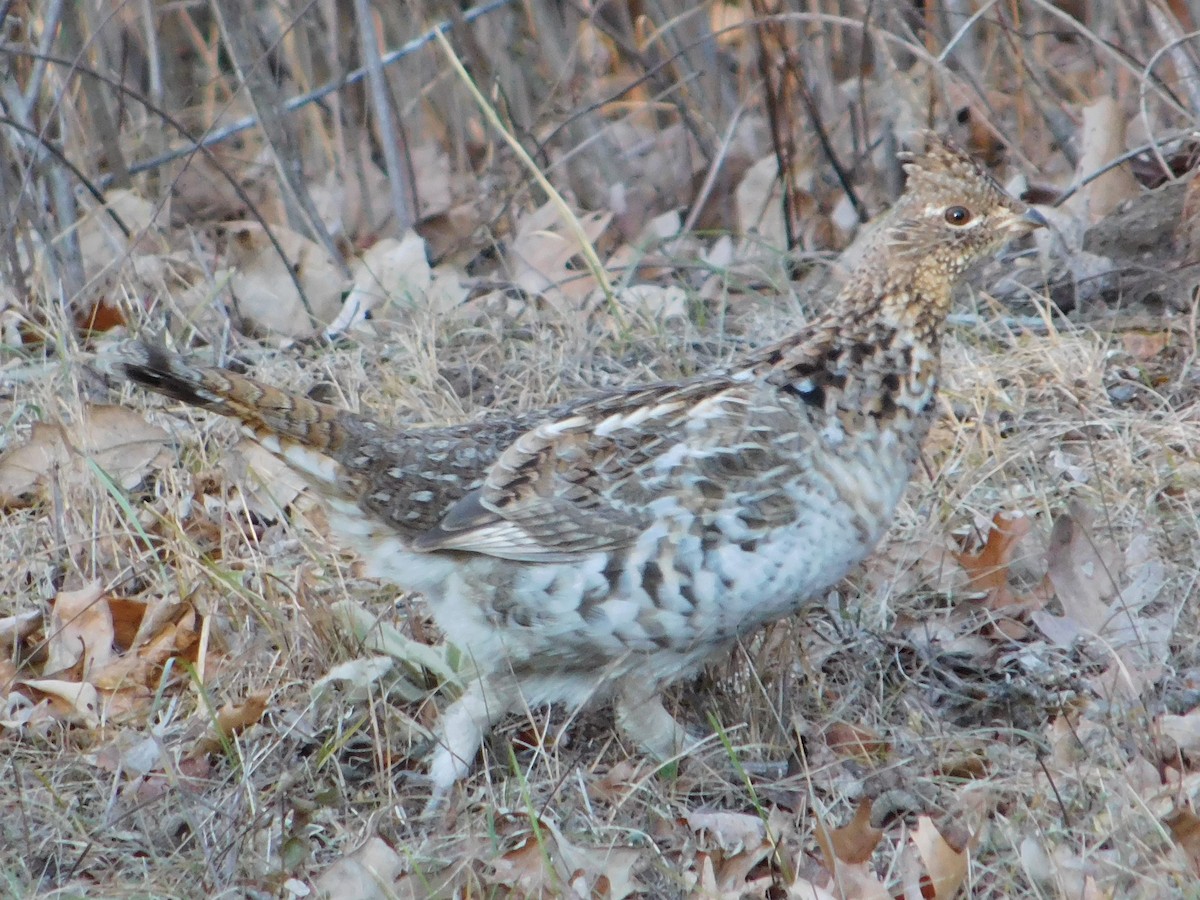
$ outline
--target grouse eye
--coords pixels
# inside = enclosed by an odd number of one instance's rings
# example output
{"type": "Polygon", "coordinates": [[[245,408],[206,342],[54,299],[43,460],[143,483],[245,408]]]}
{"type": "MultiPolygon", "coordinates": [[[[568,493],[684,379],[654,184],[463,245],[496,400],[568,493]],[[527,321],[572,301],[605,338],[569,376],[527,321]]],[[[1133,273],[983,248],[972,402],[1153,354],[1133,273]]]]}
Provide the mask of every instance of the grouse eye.
{"type": "Polygon", "coordinates": [[[953,206],[946,209],[944,215],[945,221],[950,224],[956,226],[963,226],[969,223],[972,219],[972,215],[969,209],[962,206],[953,206]]]}

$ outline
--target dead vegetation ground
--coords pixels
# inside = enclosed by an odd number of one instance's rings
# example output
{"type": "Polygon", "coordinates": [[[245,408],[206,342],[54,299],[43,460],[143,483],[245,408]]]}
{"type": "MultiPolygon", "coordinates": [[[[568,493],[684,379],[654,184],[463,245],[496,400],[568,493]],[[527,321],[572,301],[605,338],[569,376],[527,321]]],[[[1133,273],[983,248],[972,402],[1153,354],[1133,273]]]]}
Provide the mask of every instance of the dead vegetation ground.
{"type": "Polygon", "coordinates": [[[9,5],[4,8],[2,389],[0,578],[0,893],[8,896],[325,897],[1200,897],[1200,650],[1200,370],[1197,360],[1198,8],[1185,2],[845,3],[488,4],[454,16],[447,47],[432,41],[288,116],[282,104],[417,36],[445,13],[439,5],[9,5]],[[804,617],[769,628],[671,698],[682,719],[715,734],[707,751],[659,771],[616,738],[606,711],[532,710],[505,723],[442,818],[422,821],[419,750],[466,665],[440,643],[420,600],[357,576],[354,559],[327,542],[321,508],[227,423],[111,386],[98,363],[125,336],[151,333],[279,384],[395,421],[450,421],[552,403],[593,387],[690,374],[781,333],[824,304],[861,222],[897,192],[896,144],[924,124],[951,133],[1054,219],[1053,233],[974,277],[946,338],[942,415],[891,534],[870,563],[804,617]],[[248,115],[257,124],[205,152],[136,165],[248,115]]]}

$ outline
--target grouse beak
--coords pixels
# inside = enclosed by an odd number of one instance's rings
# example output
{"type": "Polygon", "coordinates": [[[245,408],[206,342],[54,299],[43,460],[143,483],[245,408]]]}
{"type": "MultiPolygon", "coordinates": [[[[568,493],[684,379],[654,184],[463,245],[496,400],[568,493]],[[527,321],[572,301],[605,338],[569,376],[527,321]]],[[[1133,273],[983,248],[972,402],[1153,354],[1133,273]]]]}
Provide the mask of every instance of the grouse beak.
{"type": "Polygon", "coordinates": [[[1039,228],[1049,227],[1049,223],[1043,215],[1032,207],[1026,207],[1023,212],[1013,218],[1009,225],[1012,230],[1022,234],[1027,234],[1039,228]]]}

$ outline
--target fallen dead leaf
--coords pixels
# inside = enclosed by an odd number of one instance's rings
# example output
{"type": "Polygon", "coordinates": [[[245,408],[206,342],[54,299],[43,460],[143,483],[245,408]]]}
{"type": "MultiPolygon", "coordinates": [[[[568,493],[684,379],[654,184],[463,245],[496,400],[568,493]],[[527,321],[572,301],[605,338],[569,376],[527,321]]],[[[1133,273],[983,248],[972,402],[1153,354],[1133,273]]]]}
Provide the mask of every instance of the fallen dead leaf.
{"type": "Polygon", "coordinates": [[[97,580],[76,591],[59,591],[53,602],[47,630],[47,658],[44,668],[46,674],[60,673],[72,668],[82,660],[83,664],[81,680],[87,681],[95,670],[109,663],[114,655],[113,645],[114,631],[111,611],[102,590],[101,583],[97,580]]]}
{"type": "MultiPolygon", "coordinates": [[[[890,900],[890,895],[867,863],[884,832],[870,826],[871,802],[864,800],[858,807],[850,823],[835,829],[828,829],[818,816],[816,824],[816,838],[830,877],[826,887],[833,896],[858,900],[890,900]]],[[[811,883],[798,879],[792,886],[792,897],[800,886],[807,892],[811,883]]],[[[798,896],[808,896],[803,892],[798,896]]]]}
{"type": "Polygon", "coordinates": [[[1076,854],[1067,846],[1056,846],[1051,853],[1034,837],[1029,836],[1022,840],[1019,850],[1022,865],[1028,874],[1054,896],[1084,900],[1100,900],[1111,895],[1098,890],[1095,878],[1087,873],[1089,866],[1088,862],[1076,854]]]}
{"type": "Polygon", "coordinates": [[[191,755],[195,757],[218,752],[221,748],[224,741],[238,734],[259,721],[264,713],[270,696],[269,692],[263,691],[250,694],[243,703],[238,705],[226,704],[217,714],[216,719],[206,735],[198,741],[191,755]]]}
{"type": "Polygon", "coordinates": [[[216,724],[217,729],[222,733],[229,736],[234,736],[260,720],[265,710],[270,694],[264,691],[251,694],[242,704],[236,706],[226,705],[218,714],[216,724]]]}
{"type": "Polygon", "coordinates": [[[869,859],[884,834],[882,830],[871,826],[871,801],[864,799],[859,805],[851,821],[829,833],[829,843],[836,860],[841,863],[858,864],[864,863],[869,859]]]}
{"type": "Polygon", "coordinates": [[[1121,334],[1121,342],[1126,352],[1136,359],[1142,361],[1147,361],[1160,355],[1171,343],[1171,331],[1151,332],[1128,331],[1121,334]]]}
{"type": "MultiPolygon", "coordinates": [[[[578,307],[579,302],[597,287],[595,279],[584,266],[572,266],[572,260],[580,254],[581,246],[571,230],[562,222],[559,209],[550,202],[521,218],[508,254],[515,284],[527,292],[545,297],[560,307],[560,311],[565,313],[578,307]]],[[[579,215],[580,225],[588,242],[594,244],[612,220],[612,212],[595,212],[579,215]]]]}
{"type": "Polygon", "coordinates": [[[326,900],[388,900],[395,896],[391,888],[404,869],[404,859],[379,837],[371,836],[363,846],[332,864],[316,879],[315,886],[320,896],[326,900]]]}
{"type": "MultiPolygon", "coordinates": [[[[387,176],[372,159],[371,149],[365,145],[347,147],[356,157],[345,165],[331,167],[324,176],[309,185],[310,195],[318,215],[332,235],[344,235],[356,246],[362,246],[383,233],[388,233],[395,227],[387,176]]],[[[412,161],[416,163],[417,148],[412,151],[412,161]]],[[[425,195],[424,181],[422,182],[421,200],[425,195]]]]}
{"type": "Polygon", "coordinates": [[[1164,714],[1158,718],[1158,726],[1163,736],[1169,738],[1175,745],[1179,752],[1187,754],[1195,754],[1200,751],[1200,710],[1193,710],[1185,715],[1164,714]]]}
{"type": "Polygon", "coordinates": [[[1124,568],[1123,554],[1111,541],[1099,537],[1092,529],[1092,513],[1080,504],[1073,503],[1071,509],[1055,520],[1047,553],[1048,576],[1066,616],[1096,634],[1101,633],[1111,615],[1108,603],[1117,592],[1120,574],[1124,568]]]}
{"type": "Polygon", "coordinates": [[[676,319],[686,319],[688,314],[688,301],[686,292],[678,285],[661,286],[653,284],[639,284],[624,288],[617,292],[618,302],[623,306],[634,311],[646,313],[656,321],[665,322],[676,319]]]}
{"type": "Polygon", "coordinates": [[[1123,201],[1137,196],[1140,192],[1137,181],[1126,166],[1107,168],[1108,164],[1125,151],[1126,117],[1118,102],[1112,97],[1105,96],[1082,108],[1081,149],[1077,172],[1085,174],[1100,172],[1105,173],[1086,184],[1068,203],[1078,213],[1091,222],[1097,222],[1114,209],[1123,201]]]}
{"type": "Polygon", "coordinates": [[[588,795],[594,800],[616,804],[626,799],[635,788],[643,769],[637,762],[630,759],[617,761],[608,771],[596,778],[591,779],[588,783],[588,795]]]}
{"type": "Polygon", "coordinates": [[[331,335],[341,334],[365,319],[368,313],[378,316],[378,310],[389,307],[409,314],[413,309],[430,310],[441,318],[459,313],[468,293],[457,273],[448,268],[430,268],[425,240],[411,230],[400,240],[389,238],[375,244],[352,264],[353,284],[337,317],[326,331],[331,335]]]}
{"type": "Polygon", "coordinates": [[[373,686],[385,675],[394,668],[395,660],[387,656],[369,656],[349,660],[333,667],[312,686],[313,698],[320,699],[333,683],[344,683],[347,687],[346,694],[349,700],[363,700],[371,695],[373,686]]]}
{"type": "Polygon", "coordinates": [[[89,763],[107,772],[115,774],[120,773],[127,777],[145,775],[162,765],[163,743],[157,736],[142,734],[132,731],[121,731],[114,738],[85,757],[89,763]]]}
{"type": "MultiPolygon", "coordinates": [[[[933,890],[928,900],[948,900],[955,895],[967,875],[969,858],[968,848],[957,841],[953,844],[946,839],[930,817],[922,816],[918,818],[918,828],[913,832],[912,839],[924,863],[928,886],[933,890]]],[[[925,878],[921,887],[925,888],[925,878]]]]}
{"type": "MultiPolygon", "coordinates": [[[[245,461],[249,477],[241,486],[242,494],[250,511],[267,520],[278,519],[283,512],[296,505],[308,487],[308,483],[296,469],[286,464],[256,441],[246,438],[239,442],[234,449],[245,461]]],[[[313,506],[311,502],[303,505],[307,508],[313,506]]]]}
{"type": "Polygon", "coordinates": [[[1179,808],[1174,811],[1163,820],[1175,841],[1184,852],[1195,875],[1200,878],[1200,819],[1192,810],[1185,808],[1179,808]]]}
{"type": "Polygon", "coordinates": [[[61,707],[48,696],[31,699],[28,695],[29,691],[22,691],[23,683],[14,679],[10,683],[14,689],[8,693],[0,710],[0,727],[13,731],[34,734],[45,734],[53,727],[60,727],[62,716],[58,713],[61,707]]]}
{"type": "Polygon", "coordinates": [[[1093,688],[1106,698],[1120,694],[1135,696],[1160,677],[1171,648],[1171,641],[1176,625],[1176,615],[1171,609],[1151,609],[1158,597],[1167,571],[1148,533],[1137,533],[1124,553],[1112,541],[1093,534],[1090,511],[1077,506],[1056,521],[1047,554],[1048,569],[1047,582],[1052,585],[1065,614],[1057,617],[1044,611],[1032,612],[1032,620],[1043,633],[1058,646],[1069,647],[1085,636],[1114,655],[1106,671],[1090,679],[1093,688]]]}
{"type": "Polygon", "coordinates": [[[694,832],[707,834],[717,846],[728,854],[738,853],[745,849],[759,846],[765,837],[765,826],[761,818],[755,815],[721,811],[696,811],[687,814],[685,818],[688,825],[694,832]]]}
{"type": "Polygon", "coordinates": [[[985,605],[992,610],[1022,605],[1009,586],[1009,568],[1012,562],[1015,547],[1032,529],[1032,519],[1028,516],[1011,516],[1003,512],[999,512],[994,515],[991,528],[981,549],[972,553],[965,552],[955,553],[955,558],[969,576],[968,590],[987,593],[985,605]]]}
{"type": "MultiPolygon", "coordinates": [[[[736,187],[735,198],[738,230],[744,235],[755,235],[766,246],[782,250],[787,248],[787,231],[782,200],[783,182],[777,156],[773,153],[761,158],[750,166],[736,187]]],[[[820,220],[814,199],[802,186],[812,183],[813,170],[806,160],[798,159],[793,164],[794,182],[802,187],[798,198],[803,205],[812,207],[804,218],[809,224],[816,225],[820,220]]]]}
{"type": "MultiPolygon", "coordinates": [[[[828,889],[817,896],[833,896],[838,900],[893,900],[893,896],[879,878],[864,862],[863,864],[839,864],[836,874],[829,880],[828,889]]],[[[806,900],[809,896],[806,886],[809,883],[798,878],[791,887],[789,896],[806,900]]]]}
{"type": "Polygon", "coordinates": [[[855,758],[864,762],[879,762],[885,760],[891,751],[890,743],[875,733],[863,727],[843,722],[834,722],[825,729],[824,736],[827,746],[836,754],[843,757],[855,758]]]}
{"type": "Polygon", "coordinates": [[[164,465],[169,459],[166,448],[170,436],[164,430],[148,423],[138,413],[121,406],[96,405],[85,409],[79,421],[69,426],[46,423],[34,424],[29,441],[0,457],[0,505],[12,506],[46,482],[47,475],[53,470],[91,461],[125,489],[135,488],[150,465],[164,465]]]}
{"type": "Polygon", "coordinates": [[[59,714],[69,719],[77,719],[89,727],[96,727],[99,723],[100,698],[96,688],[91,684],[84,682],[50,679],[27,679],[19,683],[49,696],[53,705],[59,714]]]}
{"type": "Polygon", "coordinates": [[[43,616],[39,610],[31,610],[24,613],[4,617],[0,617],[0,649],[22,640],[37,630],[43,616]]]}
{"type": "Polygon", "coordinates": [[[0,712],[4,707],[4,701],[10,690],[17,680],[19,676],[19,671],[17,668],[7,656],[6,652],[0,652],[0,712]]]}
{"type": "Polygon", "coordinates": [[[1123,774],[1131,790],[1138,795],[1147,796],[1158,791],[1163,782],[1159,769],[1144,756],[1135,753],[1125,768],[1123,774]]]}
{"type": "Polygon", "coordinates": [[[291,337],[309,337],[338,317],[345,283],[342,271],[321,246],[296,232],[277,225],[271,230],[287,258],[281,258],[260,223],[253,221],[237,221],[224,224],[221,229],[228,238],[227,253],[235,271],[227,284],[238,314],[250,328],[291,337]],[[297,291],[292,272],[303,288],[308,308],[297,291]]]}
{"type": "Polygon", "coordinates": [[[450,210],[454,200],[451,184],[452,164],[449,156],[443,147],[435,140],[430,140],[412,148],[410,152],[410,162],[420,186],[418,217],[422,220],[444,214],[450,210]]]}
{"type": "Polygon", "coordinates": [[[91,208],[81,217],[77,225],[79,252],[89,279],[93,279],[114,266],[114,260],[126,260],[135,252],[161,252],[165,243],[157,230],[162,214],[162,205],[154,203],[127,189],[116,189],[106,193],[104,205],[91,208]],[[128,237],[109,213],[117,215],[130,232],[128,237]]]}
{"type": "MultiPolygon", "coordinates": [[[[631,873],[642,854],[633,848],[611,846],[589,847],[576,845],[565,837],[558,825],[546,815],[536,821],[538,835],[522,826],[513,847],[490,861],[494,880],[520,892],[520,896],[565,896],[623,898],[642,889],[631,873]]],[[[506,824],[519,822],[515,817],[501,823],[501,832],[506,824]]]]}
{"type": "MultiPolygon", "coordinates": [[[[148,691],[159,684],[163,665],[172,657],[181,657],[195,663],[196,636],[195,631],[195,611],[191,604],[163,600],[147,613],[147,605],[125,601],[113,607],[115,620],[119,609],[129,618],[121,625],[127,639],[123,653],[114,656],[105,666],[96,666],[89,679],[101,691],[110,692],[106,701],[115,708],[135,708],[150,696],[148,691]]],[[[118,632],[117,645],[123,646],[118,632]]]]}
{"type": "Polygon", "coordinates": [[[533,835],[527,835],[519,845],[493,860],[491,864],[493,878],[500,884],[522,891],[522,896],[540,896],[549,891],[551,896],[562,894],[563,885],[547,853],[533,835]]]}
{"type": "Polygon", "coordinates": [[[633,847],[610,846],[585,847],[569,842],[555,822],[546,816],[540,822],[553,838],[558,854],[556,861],[567,876],[564,881],[568,883],[576,895],[583,897],[603,897],[609,900],[620,900],[643,889],[632,874],[641,857],[641,851],[633,847]]]}
{"type": "Polygon", "coordinates": [[[110,609],[113,623],[113,642],[116,648],[122,651],[127,650],[134,644],[147,610],[147,603],[123,597],[108,597],[107,602],[110,609]]]}

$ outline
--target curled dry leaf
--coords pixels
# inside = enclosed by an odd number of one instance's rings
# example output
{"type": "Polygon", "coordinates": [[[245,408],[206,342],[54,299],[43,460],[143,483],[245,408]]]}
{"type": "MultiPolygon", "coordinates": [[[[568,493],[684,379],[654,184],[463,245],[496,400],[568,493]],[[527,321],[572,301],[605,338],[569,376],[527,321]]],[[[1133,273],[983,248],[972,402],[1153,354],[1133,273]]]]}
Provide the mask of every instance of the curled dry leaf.
{"type": "Polygon", "coordinates": [[[115,260],[125,260],[136,254],[162,252],[165,241],[152,230],[158,223],[162,210],[161,204],[155,204],[127,189],[116,189],[107,192],[104,205],[91,208],[80,219],[77,226],[79,252],[89,280],[97,278],[102,272],[113,267],[115,260]],[[117,223],[112,214],[116,215],[130,232],[128,237],[117,223]]]}
{"type": "Polygon", "coordinates": [[[412,230],[399,240],[388,238],[375,244],[353,263],[353,285],[338,315],[326,331],[331,335],[341,334],[366,318],[367,314],[389,305],[396,310],[407,312],[417,309],[428,309],[442,317],[458,313],[468,293],[455,272],[447,268],[430,268],[425,241],[412,230]]]}
{"type": "Polygon", "coordinates": [[[238,734],[261,719],[270,696],[269,692],[261,691],[249,695],[243,703],[235,706],[228,703],[217,715],[216,727],[223,733],[232,736],[238,734]]]}
{"type": "Polygon", "coordinates": [[[634,792],[643,773],[640,764],[630,759],[617,761],[607,772],[588,780],[587,785],[588,795],[594,801],[616,804],[623,802],[634,792]]]}
{"type": "Polygon", "coordinates": [[[968,590],[985,592],[987,596],[985,603],[989,609],[997,609],[1019,605],[1019,600],[1009,586],[1008,577],[1015,546],[1029,533],[1033,522],[1029,516],[1011,516],[1003,512],[998,512],[993,516],[992,525],[982,548],[975,552],[954,553],[956,559],[969,576],[968,590]]]}
{"type": "MultiPolygon", "coordinates": [[[[768,246],[782,250],[787,248],[787,234],[782,197],[783,183],[777,156],[773,153],[763,157],[749,167],[736,188],[735,195],[738,229],[743,235],[752,234],[768,246]]],[[[811,195],[803,190],[798,198],[806,209],[804,218],[807,223],[818,223],[822,218],[811,195]]],[[[798,160],[793,166],[794,181],[801,184],[811,184],[814,170],[804,161],[803,167],[798,160]]]]}
{"type": "MultiPolygon", "coordinates": [[[[309,185],[310,195],[318,215],[332,236],[344,236],[356,246],[364,246],[366,242],[395,227],[387,176],[371,158],[371,148],[365,144],[357,144],[346,148],[357,157],[344,165],[331,167],[322,178],[309,185]]],[[[425,189],[422,181],[422,199],[425,189]]]]}
{"type": "Polygon", "coordinates": [[[705,850],[696,857],[702,860],[701,871],[705,878],[709,878],[719,896],[745,896],[747,891],[753,891],[753,885],[747,882],[749,875],[777,849],[776,841],[783,841],[786,834],[793,829],[788,817],[773,808],[765,824],[759,816],[729,812],[694,812],[686,817],[687,824],[697,833],[699,846],[705,850]]]}
{"type": "MultiPolygon", "coordinates": [[[[250,511],[268,521],[278,519],[283,511],[295,506],[308,486],[302,475],[264,448],[256,441],[246,438],[239,442],[234,449],[245,460],[247,472],[250,476],[241,486],[241,492],[250,511]]],[[[315,501],[307,501],[305,508],[313,506],[315,501]]]]}
{"type": "Polygon", "coordinates": [[[387,900],[396,896],[391,887],[404,870],[403,859],[380,838],[371,836],[363,846],[329,866],[314,883],[321,897],[333,900],[387,900]]]}
{"type": "Polygon", "coordinates": [[[7,696],[19,677],[19,670],[8,657],[5,651],[0,650],[0,720],[6,717],[8,704],[7,696]]]}
{"type": "Polygon", "coordinates": [[[951,844],[930,817],[920,816],[912,838],[924,864],[925,874],[922,878],[922,892],[927,885],[932,891],[928,900],[948,900],[955,895],[965,879],[968,869],[969,856],[966,844],[956,840],[951,844]]]}
{"type": "Polygon", "coordinates": [[[197,647],[195,609],[189,605],[184,606],[173,619],[158,618],[151,624],[153,628],[139,628],[140,633],[125,653],[113,659],[105,666],[96,668],[90,680],[98,688],[105,691],[122,692],[122,699],[126,704],[135,706],[141,700],[148,699],[147,691],[157,685],[163,665],[172,657],[183,657],[194,663],[197,647]]]}
{"type": "Polygon", "coordinates": [[[163,746],[159,736],[140,734],[131,730],[124,730],[119,732],[110,740],[85,757],[88,763],[110,773],[121,773],[128,777],[146,775],[162,764],[163,746]]]}
{"type": "Polygon", "coordinates": [[[1176,625],[1174,611],[1146,609],[1155,603],[1166,576],[1166,568],[1147,533],[1136,534],[1124,553],[1109,539],[1099,536],[1091,525],[1091,512],[1077,505],[1056,520],[1047,554],[1048,576],[1065,614],[1057,617],[1044,611],[1033,612],[1033,622],[1053,642],[1066,648],[1082,637],[1099,638],[1098,646],[1115,654],[1107,671],[1091,680],[1095,688],[1102,696],[1111,697],[1118,693],[1134,696],[1160,676],[1162,667],[1170,653],[1170,641],[1176,625]]]}
{"type": "MultiPolygon", "coordinates": [[[[818,816],[816,824],[816,836],[830,876],[826,886],[833,896],[858,900],[889,900],[891,896],[867,863],[884,832],[870,826],[872,802],[865,799],[858,807],[852,820],[844,826],[830,830],[818,816]]],[[[810,883],[798,878],[791,888],[793,897],[798,889],[803,891],[797,895],[807,897],[812,887],[810,883]]]]}
{"type": "Polygon", "coordinates": [[[1108,603],[1117,592],[1119,577],[1125,566],[1121,551],[1110,541],[1098,536],[1092,526],[1092,514],[1080,504],[1072,504],[1072,509],[1055,520],[1047,553],[1048,576],[1066,616],[1097,634],[1102,632],[1111,615],[1108,603]]]}
{"type": "MultiPolygon", "coordinates": [[[[383,653],[404,664],[411,671],[428,670],[444,682],[461,686],[464,682],[466,673],[459,668],[471,663],[444,645],[432,646],[410,637],[386,621],[380,621],[378,614],[353,601],[347,600],[334,603],[331,608],[335,616],[350,633],[361,642],[365,650],[383,653]]],[[[428,690],[424,684],[405,679],[389,684],[390,690],[399,691],[407,700],[414,701],[427,696],[428,690]]]]}
{"type": "MultiPolygon", "coordinates": [[[[559,210],[552,202],[547,203],[521,219],[508,254],[515,285],[530,293],[543,296],[560,307],[562,312],[577,308],[579,302],[598,286],[585,266],[571,266],[572,260],[580,254],[582,248],[573,231],[562,222],[559,210]]],[[[594,244],[612,220],[612,212],[594,212],[579,215],[579,223],[588,242],[594,244]]]]}
{"type": "Polygon", "coordinates": [[[40,610],[31,610],[26,612],[0,618],[0,655],[4,649],[24,639],[37,630],[42,618],[40,610]]]}
{"type": "Polygon", "coordinates": [[[134,777],[122,792],[122,796],[139,805],[146,805],[163,802],[164,798],[179,790],[189,793],[198,794],[211,786],[206,783],[211,774],[212,768],[211,763],[205,758],[198,759],[185,757],[179,760],[172,768],[169,774],[165,769],[157,769],[147,774],[134,777]]]}
{"type": "Polygon", "coordinates": [[[687,296],[683,289],[677,285],[662,286],[651,284],[640,284],[623,288],[617,293],[618,301],[627,308],[647,314],[656,321],[665,322],[675,319],[686,319],[688,314],[687,296]]]}
{"type": "MultiPolygon", "coordinates": [[[[1126,116],[1116,99],[1105,96],[1082,109],[1081,152],[1077,169],[1081,176],[1091,176],[1104,169],[1111,161],[1125,152],[1126,116]]],[[[1115,209],[1123,201],[1140,195],[1140,189],[1135,179],[1126,166],[1119,166],[1110,169],[1092,180],[1075,195],[1070,204],[1089,223],[1097,222],[1115,209]]]]}
{"type": "Polygon", "coordinates": [[[367,699],[371,694],[374,685],[394,667],[395,660],[387,656],[373,656],[352,659],[335,666],[316,682],[311,689],[314,698],[319,699],[336,683],[342,683],[346,686],[348,699],[359,701],[367,699]]]}
{"type": "Polygon", "coordinates": [[[124,597],[109,596],[107,602],[112,615],[115,647],[119,650],[126,650],[134,645],[147,611],[147,603],[124,597]]]}
{"type": "Polygon", "coordinates": [[[270,696],[269,692],[262,691],[249,695],[243,703],[238,705],[226,704],[217,714],[216,719],[208,734],[199,740],[191,755],[195,757],[217,752],[221,748],[223,741],[240,733],[260,720],[265,710],[270,696]]]}
{"type": "Polygon", "coordinates": [[[1170,345],[1172,334],[1169,330],[1156,332],[1140,331],[1126,331],[1121,334],[1121,341],[1125,351],[1137,360],[1145,362],[1158,356],[1170,345]]]}
{"type": "Polygon", "coordinates": [[[107,664],[113,657],[114,626],[111,611],[101,588],[101,583],[97,580],[76,591],[60,591],[53,601],[47,631],[47,659],[44,670],[47,674],[60,673],[72,668],[82,660],[83,664],[82,680],[90,680],[91,673],[107,664]]]}
{"type": "Polygon", "coordinates": [[[642,889],[633,875],[633,870],[641,858],[641,852],[634,848],[609,846],[593,847],[579,846],[568,840],[555,822],[543,816],[536,825],[541,829],[540,839],[530,833],[513,849],[491,861],[496,881],[520,891],[520,896],[561,896],[600,897],[619,900],[642,889]]]}
{"type": "Polygon", "coordinates": [[[52,728],[58,726],[58,718],[52,708],[50,698],[40,698],[36,701],[27,696],[31,691],[18,689],[24,685],[16,676],[16,669],[7,663],[0,660],[0,682],[7,691],[7,696],[0,695],[3,702],[0,706],[0,729],[33,734],[44,734],[52,728]]]}
{"type": "Polygon", "coordinates": [[[829,843],[833,854],[838,863],[861,864],[868,861],[885,832],[871,825],[871,800],[864,799],[859,805],[851,822],[829,833],[829,843]]]}
{"type": "Polygon", "coordinates": [[[808,892],[808,882],[798,878],[791,887],[789,896],[806,900],[811,896],[833,897],[837,900],[894,900],[893,895],[866,864],[840,864],[835,876],[831,877],[828,886],[829,890],[812,896],[808,892]]]}
{"type": "Polygon", "coordinates": [[[341,298],[345,285],[342,272],[321,246],[291,230],[278,226],[271,229],[286,258],[281,258],[260,223],[251,221],[226,223],[223,228],[228,238],[228,259],[235,271],[228,284],[238,314],[250,327],[290,337],[309,337],[335,319],[341,307],[341,298]],[[307,304],[297,291],[292,276],[293,271],[303,289],[307,304]]]}
{"type": "Polygon", "coordinates": [[[454,199],[451,183],[452,166],[449,154],[435,141],[429,140],[411,149],[410,155],[412,168],[420,186],[418,217],[423,220],[446,213],[452,206],[454,199]]]}
{"type": "Polygon", "coordinates": [[[686,822],[691,829],[698,833],[706,833],[719,848],[727,853],[738,853],[745,849],[757,847],[765,837],[765,825],[760,817],[749,814],[720,811],[694,811],[686,815],[686,822]]]}
{"type": "Polygon", "coordinates": [[[843,722],[835,722],[824,731],[826,745],[839,756],[858,759],[866,763],[878,763],[886,759],[892,750],[889,742],[868,729],[843,722]]]}
{"type": "Polygon", "coordinates": [[[1164,714],[1158,718],[1158,726],[1163,736],[1168,738],[1172,741],[1179,752],[1195,756],[1200,750],[1200,710],[1193,710],[1185,715],[1164,714]]]}
{"type": "Polygon", "coordinates": [[[343,331],[369,313],[392,301],[403,308],[420,305],[432,279],[432,271],[428,261],[425,241],[411,230],[399,240],[392,238],[381,240],[369,248],[352,264],[353,284],[337,319],[330,327],[331,332],[343,331]]]}
{"type": "Polygon", "coordinates": [[[1113,895],[1099,891],[1094,877],[1088,874],[1089,862],[1077,855],[1067,846],[1056,846],[1051,853],[1034,837],[1028,836],[1022,840],[1019,850],[1022,866],[1032,879],[1042,885],[1049,895],[1065,898],[1078,898],[1082,900],[1099,900],[1113,895]]]}
{"type": "Polygon", "coordinates": [[[79,421],[69,426],[45,423],[35,424],[28,442],[0,456],[0,505],[14,505],[45,484],[51,470],[82,471],[89,459],[125,489],[135,488],[150,465],[161,465],[167,463],[166,445],[170,437],[164,430],[148,423],[138,413],[121,406],[97,405],[84,409],[79,421]]]}
{"type": "Polygon", "coordinates": [[[1193,875],[1200,878],[1200,818],[1189,808],[1178,808],[1163,820],[1167,826],[1174,840],[1184,853],[1192,870],[1193,875]]]}
{"type": "Polygon", "coordinates": [[[99,725],[100,698],[96,689],[91,683],[54,679],[30,679],[21,681],[20,684],[47,695],[50,699],[53,708],[64,718],[80,721],[89,728],[99,725]]]}

